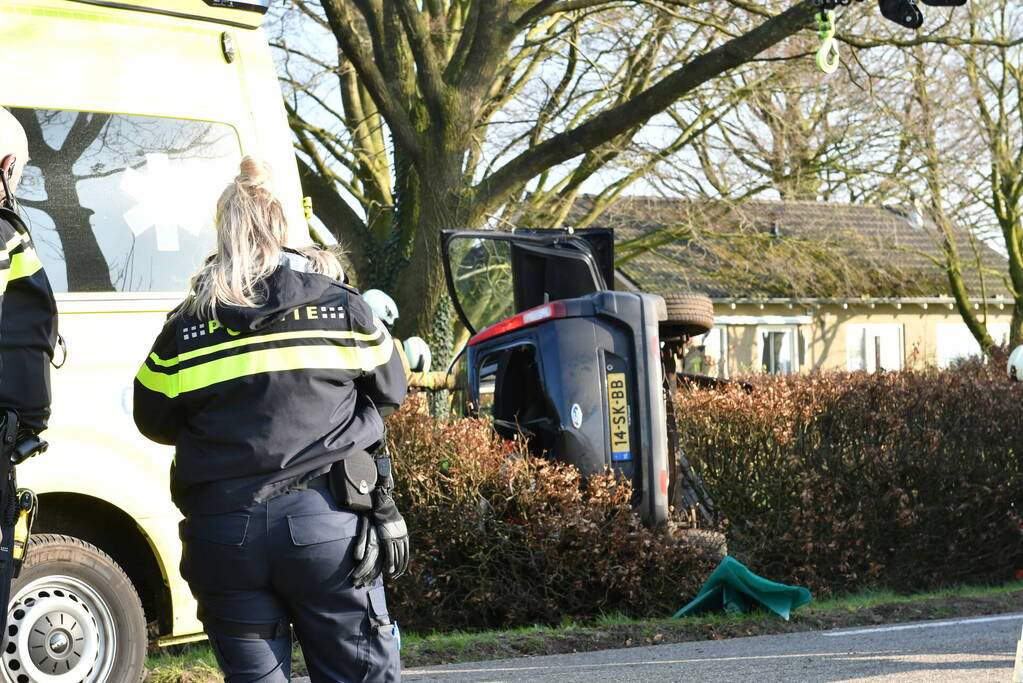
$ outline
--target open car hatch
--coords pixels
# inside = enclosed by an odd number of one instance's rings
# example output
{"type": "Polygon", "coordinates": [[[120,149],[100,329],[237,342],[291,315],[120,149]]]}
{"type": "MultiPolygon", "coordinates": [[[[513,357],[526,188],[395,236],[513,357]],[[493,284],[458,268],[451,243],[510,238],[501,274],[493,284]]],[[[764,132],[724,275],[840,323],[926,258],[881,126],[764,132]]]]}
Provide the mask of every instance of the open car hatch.
{"type": "Polygon", "coordinates": [[[521,312],[552,301],[573,298],[613,288],[613,230],[596,228],[578,230],[558,229],[501,231],[485,230],[442,231],[442,253],[449,292],[456,310],[471,334],[521,312]]]}

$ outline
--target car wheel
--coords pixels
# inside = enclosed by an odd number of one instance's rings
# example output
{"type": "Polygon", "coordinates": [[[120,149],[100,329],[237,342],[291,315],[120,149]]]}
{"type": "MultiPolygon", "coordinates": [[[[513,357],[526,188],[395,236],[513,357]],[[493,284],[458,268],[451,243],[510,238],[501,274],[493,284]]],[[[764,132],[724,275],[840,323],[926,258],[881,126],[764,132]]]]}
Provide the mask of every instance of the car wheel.
{"type": "Polygon", "coordinates": [[[124,571],[107,555],[98,548],[77,538],[62,535],[41,534],[30,537],[25,563],[20,575],[12,584],[8,615],[6,644],[1,656],[4,680],[10,683],[128,683],[141,680],[144,670],[147,641],[144,613],[136,590],[124,571]]]}
{"type": "Polygon", "coordinates": [[[670,339],[684,336],[692,337],[704,334],[713,328],[714,314],[713,304],[708,296],[703,294],[687,292],[683,293],[675,292],[662,295],[666,305],[667,317],[660,325],[660,334],[663,339],[670,339]]]}

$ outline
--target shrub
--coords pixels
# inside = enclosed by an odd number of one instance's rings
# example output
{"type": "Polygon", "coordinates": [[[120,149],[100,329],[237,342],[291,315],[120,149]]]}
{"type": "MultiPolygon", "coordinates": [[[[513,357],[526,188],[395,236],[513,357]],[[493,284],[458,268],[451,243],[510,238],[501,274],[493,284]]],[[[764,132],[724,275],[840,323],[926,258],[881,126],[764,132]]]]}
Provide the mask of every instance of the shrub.
{"type": "Polygon", "coordinates": [[[739,389],[686,391],[678,395],[677,410],[683,446],[729,522],[729,549],[755,571],[775,580],[803,585],[820,594],[880,586],[915,592],[959,582],[1008,581],[1023,565],[1023,386],[975,363],[957,370],[946,372],[819,373],[787,377],[758,377],[751,395],[739,389]]]}
{"type": "Polygon", "coordinates": [[[414,396],[388,423],[397,479],[396,498],[412,533],[412,559],[408,574],[389,588],[392,609],[403,623],[417,630],[498,627],[543,623],[555,624],[566,618],[589,618],[615,612],[636,616],[666,616],[693,597],[716,562],[706,551],[672,539],[670,533],[646,529],[630,508],[631,487],[611,476],[590,477],[584,484],[575,468],[525,456],[523,447],[499,439],[485,421],[465,419],[447,423],[437,422],[424,411],[422,400],[414,396]]]}

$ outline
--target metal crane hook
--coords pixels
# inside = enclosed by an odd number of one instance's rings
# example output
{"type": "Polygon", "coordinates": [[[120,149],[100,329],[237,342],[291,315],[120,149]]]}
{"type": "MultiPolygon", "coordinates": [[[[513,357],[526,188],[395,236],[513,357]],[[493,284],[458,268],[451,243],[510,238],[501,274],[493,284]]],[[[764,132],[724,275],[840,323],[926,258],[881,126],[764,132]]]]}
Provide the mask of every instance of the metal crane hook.
{"type": "Polygon", "coordinates": [[[821,39],[821,44],[816,54],[816,62],[821,71],[827,74],[831,74],[837,70],[840,60],[837,45],[834,36],[836,31],[835,22],[835,13],[833,9],[824,9],[815,15],[818,25],[818,34],[821,39]]]}

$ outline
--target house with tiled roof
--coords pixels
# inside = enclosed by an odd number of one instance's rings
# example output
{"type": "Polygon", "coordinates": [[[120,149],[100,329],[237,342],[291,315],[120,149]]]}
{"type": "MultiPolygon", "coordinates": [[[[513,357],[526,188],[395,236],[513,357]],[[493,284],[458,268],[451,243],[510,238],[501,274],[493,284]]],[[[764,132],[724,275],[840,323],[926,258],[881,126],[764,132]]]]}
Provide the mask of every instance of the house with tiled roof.
{"type": "MultiPolygon", "coordinates": [[[[696,291],[706,293],[714,301],[716,328],[701,340],[712,374],[725,377],[746,371],[784,373],[816,368],[865,369],[946,366],[980,351],[955,308],[945,271],[936,226],[915,210],[883,206],[804,201],[746,201],[739,205],[627,196],[605,211],[590,227],[611,227],[616,233],[617,287],[650,292],[696,291]]],[[[972,305],[987,317],[989,331],[997,343],[1006,343],[1013,301],[1004,281],[1006,258],[987,244],[960,230],[956,235],[972,305]]],[[[579,200],[583,211],[589,198],[579,200]]]]}

